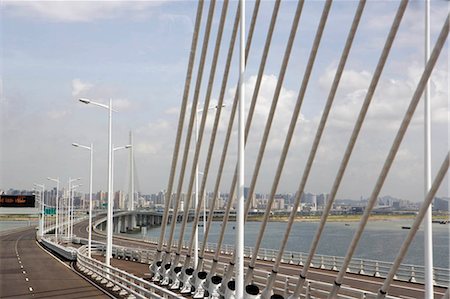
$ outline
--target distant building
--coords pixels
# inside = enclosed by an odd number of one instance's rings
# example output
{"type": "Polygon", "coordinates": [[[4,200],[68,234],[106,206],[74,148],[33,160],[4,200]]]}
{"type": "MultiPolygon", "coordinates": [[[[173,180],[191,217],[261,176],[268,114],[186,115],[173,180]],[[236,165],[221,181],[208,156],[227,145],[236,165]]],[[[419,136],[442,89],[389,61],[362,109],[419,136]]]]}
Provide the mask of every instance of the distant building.
{"type": "Polygon", "coordinates": [[[434,197],[433,210],[436,211],[450,212],[450,198],[440,198],[436,197],[435,199],[434,197]]]}
{"type": "Polygon", "coordinates": [[[316,197],[317,209],[319,210],[323,210],[327,204],[328,200],[328,194],[322,193],[323,194],[318,194],[316,197]]]}
{"type": "Polygon", "coordinates": [[[114,195],[114,209],[125,209],[125,199],[124,192],[122,191],[116,191],[114,195]]]}

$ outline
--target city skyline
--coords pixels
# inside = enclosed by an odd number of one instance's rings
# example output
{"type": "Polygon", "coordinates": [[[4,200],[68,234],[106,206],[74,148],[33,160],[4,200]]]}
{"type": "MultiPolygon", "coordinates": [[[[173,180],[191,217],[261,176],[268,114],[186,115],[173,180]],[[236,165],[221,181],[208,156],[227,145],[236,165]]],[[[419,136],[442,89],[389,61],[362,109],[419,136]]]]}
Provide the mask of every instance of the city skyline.
{"type": "MultiPolygon", "coordinates": [[[[165,189],[156,193],[146,194],[139,192],[135,194],[138,208],[163,208],[165,200],[165,189]]],[[[406,199],[398,198],[392,196],[388,194],[382,194],[377,199],[378,205],[382,208],[387,206],[409,210],[419,210],[421,202],[412,202],[406,199]]],[[[312,193],[305,190],[301,198],[300,207],[300,211],[309,210],[311,204],[315,204],[316,211],[321,211],[324,207],[329,197],[329,193],[312,193]]],[[[276,193],[272,210],[289,210],[294,202],[296,193],[276,193]]],[[[128,210],[129,206],[129,193],[125,190],[116,190],[113,197],[116,209],[128,210]]],[[[359,198],[336,198],[336,205],[353,206],[359,207],[367,205],[368,196],[361,195],[359,198]]],[[[264,210],[270,195],[266,193],[255,192],[252,199],[251,208],[260,211],[264,210]]],[[[93,191],[93,204],[94,208],[102,208],[102,206],[107,200],[107,191],[101,190],[93,191]]],[[[0,189],[0,194],[13,195],[24,195],[33,194],[40,196],[41,190],[19,190],[11,188],[7,190],[0,189]]],[[[74,205],[81,207],[84,203],[87,207],[89,193],[74,190],[74,205]]],[[[436,196],[433,201],[438,202],[438,207],[436,210],[447,212],[450,205],[450,197],[442,197],[436,196]]],[[[215,210],[223,210],[227,201],[229,200],[229,193],[225,192],[219,192],[215,210]]],[[[49,205],[55,205],[56,187],[45,189],[45,197],[49,205]]],[[[213,192],[206,190],[205,194],[206,208],[209,209],[209,205],[212,200],[213,192]]],[[[60,200],[68,197],[64,187],[59,190],[60,200]]],[[[186,193],[182,192],[181,197],[181,202],[186,202],[186,193]]],[[[194,209],[194,200],[190,201],[190,209],[194,209]]],[[[172,199],[175,198],[177,194],[172,194],[172,199]]],[[[173,209],[174,201],[172,200],[171,207],[173,209]]],[[[235,201],[232,208],[235,209],[235,201]]],[[[247,193],[249,188],[245,187],[247,193]]],[[[248,193],[245,197],[247,201],[248,193]]]]}

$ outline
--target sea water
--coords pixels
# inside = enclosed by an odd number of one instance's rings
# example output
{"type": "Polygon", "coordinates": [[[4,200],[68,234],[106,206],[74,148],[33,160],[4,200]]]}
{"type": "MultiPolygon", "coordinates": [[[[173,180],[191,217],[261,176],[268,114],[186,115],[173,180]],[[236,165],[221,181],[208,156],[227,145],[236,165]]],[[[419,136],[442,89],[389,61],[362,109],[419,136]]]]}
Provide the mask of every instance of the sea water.
{"type": "MultiPolygon", "coordinates": [[[[369,221],[360,240],[353,258],[358,258],[393,262],[409,230],[401,227],[412,225],[413,220],[401,220],[369,221]]],[[[358,226],[359,222],[328,222],[325,227],[316,252],[317,254],[335,256],[345,256],[349,245],[358,226]]],[[[284,251],[291,251],[308,253],[319,223],[315,222],[294,222],[284,251]]],[[[434,267],[449,268],[449,261],[450,225],[433,223],[433,245],[434,267]]],[[[260,248],[273,249],[277,250],[283,238],[287,222],[268,222],[260,248]]],[[[405,264],[424,265],[424,252],[423,248],[424,238],[422,227],[416,235],[403,262],[405,264]]],[[[245,227],[245,246],[254,246],[261,224],[260,222],[246,222],[245,227]]],[[[235,222],[229,222],[226,228],[224,239],[224,244],[235,244],[235,222]]],[[[221,229],[222,222],[213,222],[207,243],[216,243],[221,229]]],[[[147,230],[146,235],[133,235],[137,237],[152,238],[159,237],[160,227],[147,230]]],[[[192,227],[192,223],[188,223],[184,238],[188,242],[192,227]]],[[[199,227],[199,242],[203,241],[203,227],[199,227]]],[[[181,224],[178,223],[175,229],[175,237],[177,240],[181,224]]],[[[165,234],[168,239],[169,231],[169,225],[165,234]]]]}

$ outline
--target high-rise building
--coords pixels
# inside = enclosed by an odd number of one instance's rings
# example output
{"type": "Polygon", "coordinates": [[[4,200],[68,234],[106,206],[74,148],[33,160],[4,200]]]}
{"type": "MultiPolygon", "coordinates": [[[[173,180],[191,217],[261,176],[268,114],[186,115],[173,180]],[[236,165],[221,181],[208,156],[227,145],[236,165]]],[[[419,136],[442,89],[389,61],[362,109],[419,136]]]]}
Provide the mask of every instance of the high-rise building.
{"type": "Polygon", "coordinates": [[[441,198],[435,197],[434,199],[433,206],[433,210],[436,211],[450,212],[450,198],[444,198],[446,197],[441,198]]]}

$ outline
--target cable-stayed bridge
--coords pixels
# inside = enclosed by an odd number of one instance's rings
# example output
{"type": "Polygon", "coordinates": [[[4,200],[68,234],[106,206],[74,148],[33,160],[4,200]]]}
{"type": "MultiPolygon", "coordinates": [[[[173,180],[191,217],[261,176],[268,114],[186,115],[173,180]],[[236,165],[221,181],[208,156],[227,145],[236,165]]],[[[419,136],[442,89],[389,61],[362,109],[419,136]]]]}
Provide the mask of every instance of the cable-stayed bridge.
{"type": "MultiPolygon", "coordinates": [[[[240,102],[244,101],[236,87],[227,119],[222,118],[225,98],[230,87],[230,73],[237,70],[234,60],[241,17],[239,5],[231,0],[205,2],[200,0],[197,9],[187,70],[165,199],[165,208],[162,213],[145,216],[141,211],[116,213],[113,228],[117,232],[136,225],[161,225],[160,237],[152,242],[138,241],[116,235],[111,253],[114,259],[110,265],[103,263],[109,253],[100,227],[107,218],[94,221],[95,235],[91,248],[84,245],[86,223],[78,224],[79,237],[66,241],[76,243],[65,247],[52,237],[52,227],[42,239],[46,246],[69,259],[76,259],[78,269],[117,296],[146,298],[150,297],[239,298],[237,270],[240,260],[245,264],[245,298],[427,298],[437,297],[449,298],[448,271],[443,270],[443,281],[428,289],[429,285],[415,282],[419,272],[423,273],[423,280],[427,281],[428,272],[415,267],[405,270],[402,262],[438,191],[445,180],[449,165],[448,150],[441,156],[433,178],[423,197],[423,203],[394,261],[387,264],[372,260],[371,271],[365,266],[369,261],[360,260],[358,269],[354,262],[355,251],[366,228],[368,220],[383,187],[389,180],[389,173],[398,156],[419,104],[427,92],[427,86],[441,56],[445,56],[449,26],[448,11],[440,24],[432,24],[439,29],[415,83],[401,118],[397,120],[388,151],[383,154],[380,170],[373,181],[370,197],[344,257],[325,257],[317,254],[319,242],[323,241],[323,231],[351,159],[355,154],[362,130],[384,77],[386,65],[395,64],[391,53],[399,42],[398,32],[405,26],[404,17],[412,3],[406,0],[397,1],[386,24],[387,30],[376,57],[366,57],[374,61],[374,70],[367,78],[369,87],[362,91],[360,111],[348,130],[348,141],[338,157],[338,167],[329,191],[329,195],[309,250],[300,257],[291,253],[286,255],[286,246],[301,203],[301,198],[311,177],[330,118],[348,62],[354,53],[364,51],[353,47],[362,26],[371,22],[370,15],[366,17],[368,3],[364,0],[353,3],[354,9],[349,28],[339,39],[345,41],[336,62],[318,122],[310,148],[295,154],[305,156],[306,161],[301,169],[293,205],[278,250],[268,257],[261,244],[264,237],[274,201],[285,171],[289,152],[299,137],[295,129],[302,124],[302,109],[306,95],[312,85],[314,69],[321,67],[319,58],[329,19],[337,12],[332,9],[338,2],[329,0],[321,2],[321,13],[311,34],[310,47],[306,53],[304,69],[300,77],[290,78],[288,70],[295,54],[293,50],[301,28],[305,12],[305,1],[296,1],[292,20],[280,20],[279,11],[284,1],[272,1],[269,11],[259,11],[270,6],[257,0],[253,4],[247,34],[241,54],[244,62],[253,56],[261,57],[257,65],[247,65],[247,69],[255,69],[254,84],[245,98],[248,108],[244,119],[240,124],[244,145],[248,140],[248,136],[256,131],[260,136],[256,150],[246,155],[253,155],[254,163],[248,177],[248,199],[254,197],[273,135],[282,146],[270,175],[274,177],[269,186],[269,196],[255,243],[243,255],[238,246],[225,247],[224,235],[234,203],[242,194],[240,164],[229,158],[235,155],[230,145],[234,136],[240,102]],[[209,243],[213,217],[208,217],[203,240],[196,246],[196,230],[202,215],[203,199],[208,182],[213,185],[213,196],[209,206],[209,215],[213,214],[221,189],[230,188],[217,243],[209,243]],[[276,64],[279,70],[262,127],[253,124],[263,83],[267,64],[276,64]],[[279,107],[284,84],[290,80],[301,82],[289,114],[284,132],[273,132],[274,119],[279,115],[279,107]],[[274,47],[276,27],[279,22],[290,22],[290,28],[280,61],[270,61],[269,51],[274,47]],[[266,30],[262,48],[252,53],[254,33],[262,24],[266,30]],[[206,152],[202,178],[197,189],[200,156],[206,152]],[[208,115],[212,104],[215,108],[214,119],[210,128],[206,129],[208,115]],[[213,105],[213,87],[218,85],[220,91],[213,105]],[[190,207],[195,197],[199,197],[192,211],[181,206],[190,207]],[[232,165],[231,177],[225,170],[227,163],[232,165]],[[212,160],[218,161],[217,172],[212,170],[212,160]],[[227,18],[232,18],[232,28],[226,28],[227,18]],[[223,182],[227,174],[231,183],[227,187],[223,182]],[[224,61],[219,60],[221,51],[226,54],[224,61]],[[218,135],[223,132],[224,136],[220,146],[218,135]],[[271,16],[261,21],[260,15],[271,16]],[[203,107],[198,106],[203,98],[203,107]]],[[[246,200],[242,205],[245,223],[251,207],[251,200],[246,200]]]]}

